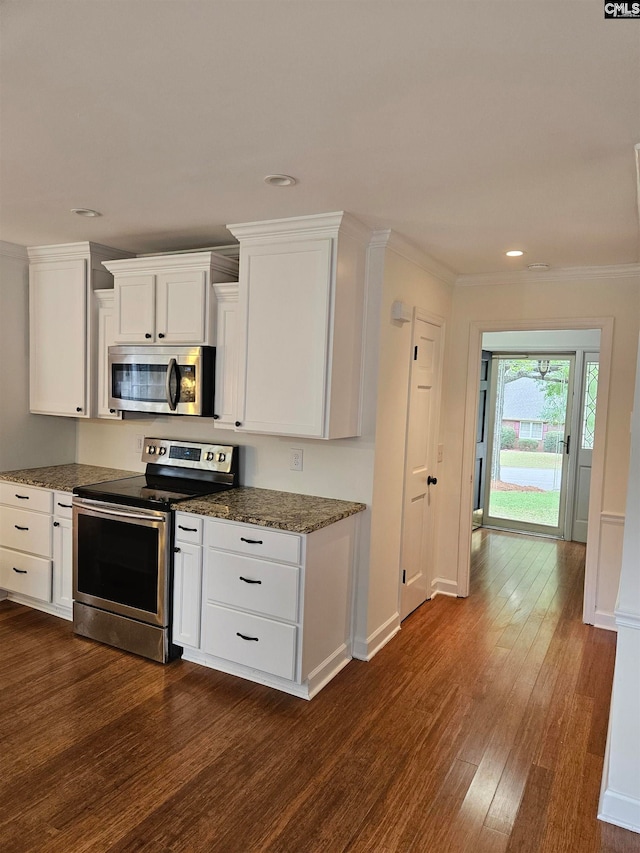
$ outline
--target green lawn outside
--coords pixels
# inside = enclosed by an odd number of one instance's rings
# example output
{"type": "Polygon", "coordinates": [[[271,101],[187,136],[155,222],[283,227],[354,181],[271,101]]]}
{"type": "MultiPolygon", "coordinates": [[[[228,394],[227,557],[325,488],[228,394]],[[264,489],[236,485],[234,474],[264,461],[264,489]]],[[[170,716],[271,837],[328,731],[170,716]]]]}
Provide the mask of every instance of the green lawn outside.
{"type": "Polygon", "coordinates": [[[545,452],[532,452],[513,450],[502,450],[500,454],[500,463],[504,466],[539,469],[559,469],[562,464],[562,454],[558,454],[545,452]]]}
{"type": "Polygon", "coordinates": [[[507,491],[495,491],[491,493],[489,513],[496,518],[524,521],[536,524],[541,524],[556,527],[558,523],[559,503],[559,492],[529,492],[507,491]]]}

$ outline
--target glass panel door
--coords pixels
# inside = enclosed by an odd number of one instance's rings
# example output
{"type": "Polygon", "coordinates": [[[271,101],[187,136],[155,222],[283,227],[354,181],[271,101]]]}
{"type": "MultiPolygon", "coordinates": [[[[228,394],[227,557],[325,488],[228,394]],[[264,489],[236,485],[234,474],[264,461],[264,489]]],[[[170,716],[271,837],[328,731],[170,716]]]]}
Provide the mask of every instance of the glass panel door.
{"type": "Polygon", "coordinates": [[[538,353],[525,356],[494,355],[492,373],[492,420],[490,476],[487,488],[487,506],[484,525],[564,537],[566,493],[566,475],[570,445],[570,414],[574,365],[574,356],[538,353]]]}

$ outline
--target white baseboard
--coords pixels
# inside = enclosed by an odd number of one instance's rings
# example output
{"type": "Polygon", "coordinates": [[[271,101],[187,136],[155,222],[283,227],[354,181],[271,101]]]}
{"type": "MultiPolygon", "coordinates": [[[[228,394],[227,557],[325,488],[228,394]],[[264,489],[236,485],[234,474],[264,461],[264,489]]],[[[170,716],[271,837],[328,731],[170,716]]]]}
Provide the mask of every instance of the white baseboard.
{"type": "Polygon", "coordinates": [[[457,581],[454,581],[439,577],[438,578],[434,578],[431,584],[431,593],[430,598],[433,598],[437,595],[444,595],[452,597],[457,597],[458,593],[458,586],[457,581]]]}
{"type": "Polygon", "coordinates": [[[602,793],[598,815],[598,819],[640,834],[640,801],[626,796],[615,791],[607,789],[602,793]]]}
{"type": "Polygon", "coordinates": [[[397,612],[382,625],[365,640],[354,639],[353,648],[353,657],[359,660],[368,661],[400,631],[400,614],[397,612]]]}
{"type": "Polygon", "coordinates": [[[594,627],[600,628],[613,631],[617,631],[617,627],[615,615],[606,611],[598,610],[594,611],[593,623],[594,627]]]}
{"type": "Polygon", "coordinates": [[[64,608],[55,604],[43,602],[33,598],[16,593],[11,592],[6,596],[9,600],[49,614],[68,621],[73,621],[72,609],[64,608]]]}

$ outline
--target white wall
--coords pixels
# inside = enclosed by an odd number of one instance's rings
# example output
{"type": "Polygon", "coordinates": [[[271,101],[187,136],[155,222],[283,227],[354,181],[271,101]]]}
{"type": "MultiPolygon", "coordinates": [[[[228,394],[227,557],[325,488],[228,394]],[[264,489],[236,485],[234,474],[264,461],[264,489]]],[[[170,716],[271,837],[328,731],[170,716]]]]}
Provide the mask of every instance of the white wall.
{"type": "Polygon", "coordinates": [[[598,816],[603,820],[640,832],[640,673],[638,665],[640,658],[640,353],[639,349],[632,433],[632,441],[620,585],[616,614],[618,630],[617,647],[602,790],[598,816]]]}
{"type": "Polygon", "coordinates": [[[0,373],[0,470],[7,470],[70,462],[74,462],[76,426],[74,420],[29,414],[29,401],[28,257],[24,247],[0,241],[0,362],[2,366],[0,373]]]}
{"type": "Polygon", "coordinates": [[[375,454],[369,566],[366,588],[361,584],[359,606],[356,616],[355,651],[357,657],[369,659],[399,628],[400,539],[401,535],[406,429],[412,344],[411,322],[402,324],[391,319],[391,309],[394,301],[399,300],[412,307],[419,307],[443,319],[445,340],[448,333],[447,323],[451,307],[451,286],[429,270],[430,261],[395,235],[390,235],[369,250],[372,275],[382,284],[380,308],[378,312],[379,328],[375,454]]]}
{"type": "Polygon", "coordinates": [[[594,520],[600,550],[590,558],[597,560],[597,594],[595,619],[613,622],[613,612],[619,579],[622,527],[625,506],[630,442],[629,432],[640,312],[640,276],[618,276],[613,272],[608,277],[596,278],[585,273],[584,280],[558,277],[558,281],[515,281],[497,284],[457,284],[454,295],[452,320],[445,361],[445,445],[439,526],[439,564],[441,572],[453,582],[457,581],[458,558],[467,556],[458,552],[462,532],[459,520],[461,495],[470,494],[467,471],[463,471],[462,457],[469,361],[469,344],[471,328],[485,325],[488,330],[503,322],[517,328],[524,322],[538,329],[545,327],[545,321],[564,322],[570,327],[572,318],[612,318],[613,338],[607,420],[605,426],[604,453],[604,475],[600,493],[601,517],[590,521],[590,541],[594,520]]]}

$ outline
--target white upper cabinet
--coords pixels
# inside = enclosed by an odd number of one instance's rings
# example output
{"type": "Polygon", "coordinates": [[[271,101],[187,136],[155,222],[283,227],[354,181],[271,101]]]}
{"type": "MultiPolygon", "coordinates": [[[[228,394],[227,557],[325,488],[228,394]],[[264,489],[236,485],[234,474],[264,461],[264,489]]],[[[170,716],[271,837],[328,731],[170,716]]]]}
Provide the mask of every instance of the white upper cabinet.
{"type": "Polygon", "coordinates": [[[237,336],[238,282],[214,284],[216,307],[216,346],[214,426],[218,428],[233,429],[237,416],[236,395],[237,377],[238,343],[237,336]]]}
{"type": "Polygon", "coordinates": [[[211,292],[211,283],[218,282],[236,281],[238,273],[238,263],[233,259],[207,251],[144,257],[105,263],[114,276],[115,298],[115,327],[114,342],[118,344],[213,345],[215,341],[214,301],[211,292]]]}
{"type": "Polygon", "coordinates": [[[371,233],[350,215],[340,212],[322,215],[227,226],[240,243],[240,269],[238,343],[237,429],[246,431],[330,439],[360,435],[360,384],[361,380],[366,250],[371,233]]]}
{"type": "Polygon", "coordinates": [[[124,252],[87,242],[54,246],[32,247],[28,249],[30,260],[30,411],[34,413],[80,417],[92,417],[94,400],[96,320],[92,296],[94,288],[112,287],[112,279],[100,262],[107,257],[123,257],[124,252]]]}

